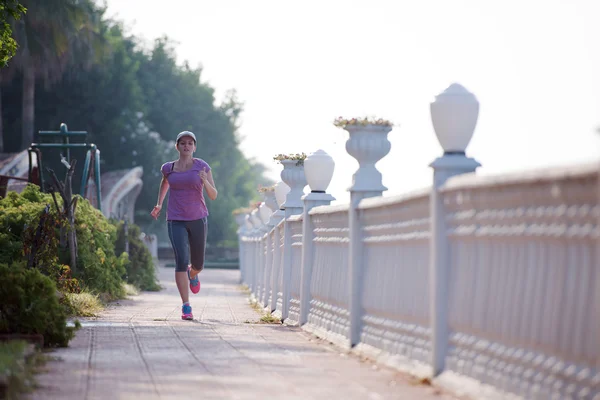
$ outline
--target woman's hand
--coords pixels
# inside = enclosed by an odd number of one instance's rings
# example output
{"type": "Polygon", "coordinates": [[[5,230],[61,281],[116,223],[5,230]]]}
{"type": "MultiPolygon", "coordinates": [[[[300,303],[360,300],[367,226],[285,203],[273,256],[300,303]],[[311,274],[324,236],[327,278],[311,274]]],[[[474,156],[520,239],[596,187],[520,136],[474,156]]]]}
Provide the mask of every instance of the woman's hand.
{"type": "Polygon", "coordinates": [[[208,177],[208,175],[206,171],[206,167],[202,167],[204,168],[200,171],[199,175],[204,185],[205,184],[206,184],[208,177]]]}
{"type": "Polygon", "coordinates": [[[161,212],[162,205],[156,205],[151,212],[151,215],[156,221],[158,217],[160,214],[160,210],[161,212]]]}

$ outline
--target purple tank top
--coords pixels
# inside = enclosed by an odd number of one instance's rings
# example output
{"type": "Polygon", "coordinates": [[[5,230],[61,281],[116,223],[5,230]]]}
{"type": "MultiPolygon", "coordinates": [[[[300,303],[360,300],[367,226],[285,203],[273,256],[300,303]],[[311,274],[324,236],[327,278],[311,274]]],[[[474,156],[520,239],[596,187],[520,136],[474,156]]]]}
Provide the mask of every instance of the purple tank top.
{"type": "Polygon", "coordinates": [[[199,174],[202,169],[205,169],[207,173],[211,170],[210,166],[204,161],[200,159],[194,158],[192,167],[188,171],[182,172],[173,171],[174,162],[169,162],[162,165],[161,170],[162,174],[167,180],[169,184],[169,197],[167,207],[167,220],[184,221],[188,221],[197,220],[208,216],[208,212],[203,193],[203,184],[199,174]]]}

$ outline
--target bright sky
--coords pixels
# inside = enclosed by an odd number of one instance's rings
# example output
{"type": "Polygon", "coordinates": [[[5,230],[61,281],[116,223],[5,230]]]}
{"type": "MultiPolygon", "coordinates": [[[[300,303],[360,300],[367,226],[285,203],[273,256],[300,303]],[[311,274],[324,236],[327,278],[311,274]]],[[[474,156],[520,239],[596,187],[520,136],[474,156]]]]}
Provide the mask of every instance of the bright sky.
{"type": "MultiPolygon", "coordinates": [[[[306,0],[298,3],[278,0],[173,0],[167,4],[164,0],[107,0],[109,15],[125,21],[133,33],[150,41],[164,34],[178,42],[177,53],[180,60],[203,66],[203,81],[215,88],[218,101],[226,90],[234,87],[245,106],[240,132],[243,137],[242,151],[271,168],[270,176],[278,181],[281,168],[272,160],[273,154],[326,150],[337,163],[330,191],[340,202],[349,199],[346,191],[358,163],[345,152],[346,133],[332,125],[334,117],[374,115],[389,119],[399,125],[389,134],[393,149],[378,165],[391,195],[431,185],[431,171],[427,164],[442,153],[430,123],[429,103],[452,82],[460,83],[476,95],[481,104],[478,126],[466,153],[483,164],[478,173],[491,174],[598,160],[600,156],[600,81],[600,0],[306,0]]],[[[173,126],[173,136],[181,129],[173,126]]]]}

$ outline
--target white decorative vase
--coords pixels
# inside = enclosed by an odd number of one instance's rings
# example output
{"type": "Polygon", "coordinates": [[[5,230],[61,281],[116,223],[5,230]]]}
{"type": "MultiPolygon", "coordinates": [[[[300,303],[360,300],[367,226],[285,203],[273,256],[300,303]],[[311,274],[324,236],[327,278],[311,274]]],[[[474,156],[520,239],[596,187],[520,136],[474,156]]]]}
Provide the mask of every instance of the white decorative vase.
{"type": "Polygon", "coordinates": [[[262,202],[258,209],[258,214],[261,221],[265,226],[268,222],[272,212],[270,210],[264,202],[262,202]]]}
{"type": "Polygon", "coordinates": [[[381,192],[388,189],[382,184],[382,174],[376,169],[375,164],[390,152],[391,146],[387,136],[392,129],[392,126],[370,125],[354,125],[346,126],[344,129],[349,132],[349,138],[346,142],[346,151],[359,162],[359,167],[353,176],[353,183],[349,191],[362,192],[381,192]]]}
{"type": "Polygon", "coordinates": [[[239,214],[235,215],[235,220],[239,227],[241,227],[244,225],[245,221],[246,214],[239,214]]]}
{"type": "Polygon", "coordinates": [[[301,198],[304,194],[304,188],[307,184],[304,172],[304,166],[296,160],[280,160],[281,164],[284,165],[280,175],[282,180],[290,187],[290,191],[286,194],[286,199],[283,205],[284,208],[303,208],[303,204],[301,198]]]}
{"type": "Polygon", "coordinates": [[[244,219],[244,224],[247,230],[251,230],[254,228],[250,214],[245,214],[244,219]]]}
{"type": "Polygon", "coordinates": [[[333,175],[335,163],[332,157],[323,150],[319,149],[308,156],[304,161],[304,170],[307,182],[310,188],[313,193],[324,193],[329,185],[333,175]]]}
{"type": "Polygon", "coordinates": [[[451,154],[453,153],[464,154],[469,143],[472,137],[477,123],[479,110],[479,103],[473,94],[459,84],[454,83],[435,98],[435,101],[430,104],[431,117],[435,133],[440,144],[445,154],[451,154]]]}
{"type": "Polygon", "coordinates": [[[290,187],[285,183],[281,181],[279,181],[274,185],[275,189],[275,197],[279,208],[282,209],[285,202],[286,197],[290,190],[290,187]]]}
{"type": "Polygon", "coordinates": [[[258,209],[254,209],[250,214],[250,221],[255,229],[259,229],[261,227],[262,223],[258,214],[258,209]]]}
{"type": "Polygon", "coordinates": [[[264,201],[267,207],[273,212],[277,211],[279,208],[278,203],[276,199],[275,191],[271,190],[263,193],[264,201]]]}

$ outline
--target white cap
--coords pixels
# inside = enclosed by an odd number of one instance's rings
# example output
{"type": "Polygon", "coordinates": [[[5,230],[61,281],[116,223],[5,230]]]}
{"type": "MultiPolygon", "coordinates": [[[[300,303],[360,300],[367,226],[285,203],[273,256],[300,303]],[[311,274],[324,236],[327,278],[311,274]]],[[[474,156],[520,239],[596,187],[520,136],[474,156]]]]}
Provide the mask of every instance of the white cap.
{"type": "Polygon", "coordinates": [[[193,133],[189,131],[182,131],[177,135],[176,142],[178,142],[181,137],[187,136],[191,137],[194,141],[195,142],[197,142],[196,138],[194,134],[195,133],[193,133]]]}

